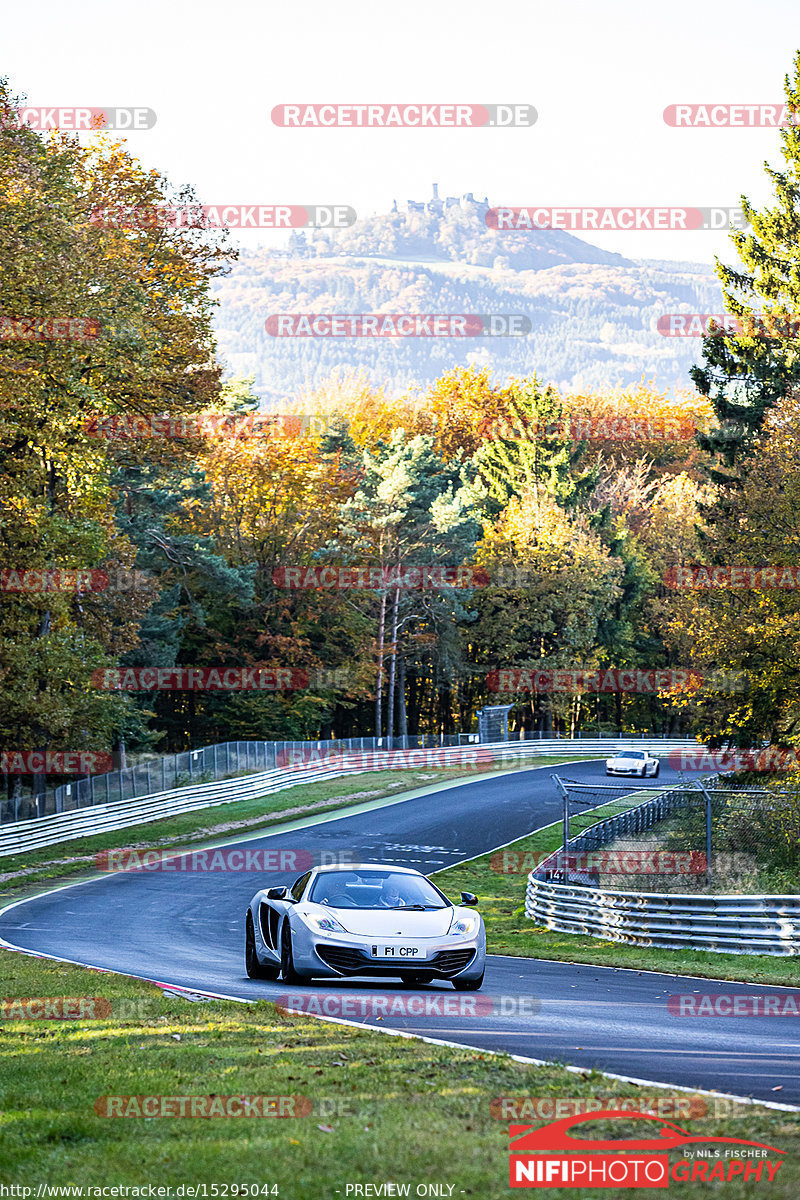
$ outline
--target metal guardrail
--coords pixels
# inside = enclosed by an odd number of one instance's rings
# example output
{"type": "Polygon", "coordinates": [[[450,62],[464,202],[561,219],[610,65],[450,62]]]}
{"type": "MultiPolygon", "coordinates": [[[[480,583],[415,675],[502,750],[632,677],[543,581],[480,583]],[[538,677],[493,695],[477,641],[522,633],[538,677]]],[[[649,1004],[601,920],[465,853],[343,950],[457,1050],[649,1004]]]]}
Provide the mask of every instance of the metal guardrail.
{"type": "Polygon", "coordinates": [[[694,894],[621,892],[534,880],[532,872],[528,879],[525,909],[527,917],[555,931],[584,934],[610,941],[672,949],[690,948],[730,953],[793,956],[800,954],[800,895],[753,896],[737,895],[701,896],[694,894]]]}
{"type": "MultiPolygon", "coordinates": [[[[610,941],[671,949],[691,948],[730,953],[793,956],[800,954],[800,895],[710,895],[622,891],[561,882],[552,879],[562,847],[529,874],[526,889],[525,916],[554,931],[583,934],[610,941]]],[[[676,789],[603,821],[569,841],[568,855],[607,842],[624,833],[642,832],[688,802],[687,793],[676,789]]]]}
{"type": "Polygon", "coordinates": [[[224,781],[166,791],[143,797],[73,810],[0,826],[0,857],[45,847],[103,832],[124,829],[181,813],[259,797],[302,784],[383,769],[398,769],[428,766],[463,767],[464,771],[521,764],[525,759],[576,751],[582,755],[605,754],[630,745],[663,753],[694,744],[684,741],[621,741],[615,742],[553,739],[549,741],[530,741],[398,751],[368,751],[363,754],[349,752],[322,758],[322,762],[313,762],[224,781]]]}
{"type": "Polygon", "coordinates": [[[267,795],[304,782],[316,782],[341,776],[343,771],[301,768],[293,771],[275,771],[220,783],[215,782],[143,798],[112,803],[12,824],[0,829],[0,858],[106,832],[125,829],[183,813],[267,795]]]}

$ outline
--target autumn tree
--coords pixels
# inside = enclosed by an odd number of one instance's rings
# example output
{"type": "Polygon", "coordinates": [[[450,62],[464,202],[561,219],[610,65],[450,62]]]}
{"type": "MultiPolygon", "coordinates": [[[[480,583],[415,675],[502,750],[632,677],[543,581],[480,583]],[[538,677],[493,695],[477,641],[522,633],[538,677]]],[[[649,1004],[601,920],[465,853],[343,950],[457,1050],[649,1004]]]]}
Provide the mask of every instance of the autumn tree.
{"type": "MultiPolygon", "coordinates": [[[[3,478],[0,511],[6,567],[131,567],[136,553],[132,544],[115,529],[112,475],[117,465],[114,445],[92,436],[92,419],[98,414],[138,415],[195,412],[207,407],[219,386],[219,370],[212,363],[210,279],[226,264],[226,250],[201,231],[165,229],[158,221],[108,220],[108,213],[153,213],[176,199],[160,176],[139,166],[121,147],[101,138],[84,147],[74,138],[56,133],[44,137],[17,123],[15,113],[22,101],[0,83],[0,310],[4,335],[0,343],[0,456],[3,478]],[[32,337],[18,337],[20,327],[35,331],[32,337]]],[[[124,720],[125,698],[96,692],[91,685],[91,673],[137,643],[139,619],[154,597],[134,589],[101,596],[24,592],[3,608],[0,618],[0,654],[5,698],[0,704],[0,736],[10,749],[104,748],[124,720]]]]}
{"type": "MultiPolygon", "coordinates": [[[[489,572],[490,585],[474,597],[479,619],[463,632],[472,663],[489,673],[504,667],[593,667],[599,664],[598,648],[601,623],[613,618],[615,604],[621,594],[623,563],[612,556],[585,519],[566,513],[552,496],[527,494],[521,498],[512,497],[497,522],[490,524],[476,552],[476,561],[489,572]]],[[[521,693],[515,697],[524,727],[552,731],[554,707],[565,699],[521,693]]],[[[580,698],[569,701],[568,721],[574,728],[580,721],[580,698]]]]}
{"type": "MultiPolygon", "coordinates": [[[[454,588],[406,590],[397,581],[409,567],[447,566],[453,568],[468,562],[481,531],[480,506],[485,496],[474,480],[474,472],[458,458],[446,463],[435,451],[430,437],[419,435],[409,438],[399,429],[388,444],[364,453],[362,477],[354,495],[343,505],[338,537],[328,545],[344,561],[379,567],[386,575],[386,584],[369,590],[377,607],[375,649],[377,665],[375,700],[375,736],[381,736],[383,727],[384,659],[388,656],[387,737],[394,736],[395,697],[399,698],[399,722],[401,735],[406,732],[405,683],[407,648],[419,647],[425,630],[436,630],[438,647],[454,646],[456,621],[467,617],[465,601],[469,594],[454,588]]],[[[440,663],[439,690],[449,694],[454,662],[440,663]]],[[[443,699],[437,719],[449,722],[449,700],[443,699]]]]}
{"type": "Polygon", "coordinates": [[[691,664],[710,677],[722,672],[723,681],[718,689],[709,688],[701,699],[700,730],[717,744],[729,740],[743,746],[758,745],[762,739],[793,745],[800,744],[800,704],[798,700],[798,646],[800,642],[800,605],[796,586],[790,586],[800,551],[800,398],[791,394],[773,405],[737,463],[742,476],[740,488],[727,492],[724,508],[706,529],[701,551],[692,562],[733,566],[792,568],[784,587],[756,586],[712,587],[710,581],[698,589],[676,592],[670,603],[669,637],[680,640],[691,656],[691,664]]]}

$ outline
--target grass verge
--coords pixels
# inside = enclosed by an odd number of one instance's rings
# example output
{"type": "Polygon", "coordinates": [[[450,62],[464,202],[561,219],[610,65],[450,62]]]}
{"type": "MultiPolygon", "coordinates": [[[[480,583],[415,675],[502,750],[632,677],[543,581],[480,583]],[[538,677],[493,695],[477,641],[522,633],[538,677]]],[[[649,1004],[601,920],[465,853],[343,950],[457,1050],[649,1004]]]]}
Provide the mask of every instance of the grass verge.
{"type": "MultiPolygon", "coordinates": [[[[452,1195],[498,1200],[509,1195],[507,1126],[514,1113],[491,1103],[502,1097],[536,1098],[537,1103],[559,1100],[651,1107],[655,1096],[663,1106],[659,1114],[701,1135],[742,1137],[784,1149],[786,1158],[768,1192],[774,1200],[793,1200],[800,1190],[800,1139],[795,1115],[756,1106],[725,1112],[711,1100],[694,1101],[708,1111],[687,1121],[688,1093],[616,1083],[595,1073],[517,1063],[507,1056],[438,1046],[286,1015],[269,1003],[186,1002],[141,981],[0,951],[0,987],[5,997],[100,997],[112,1011],[93,1020],[15,1020],[7,998],[0,1023],[0,1183],[37,1186],[155,1186],[206,1185],[205,1197],[242,1195],[242,1186],[277,1187],[280,1200],[345,1200],[347,1185],[408,1184],[412,1197],[418,1185],[452,1185],[452,1195]],[[94,1109],[100,1097],[224,1097],[241,1096],[307,1097],[311,1112],[294,1118],[105,1117],[94,1109]]],[[[589,1136],[643,1136],[641,1124],[616,1121],[583,1126],[589,1136]]],[[[724,1186],[725,1200],[743,1200],[755,1186],[739,1178],[724,1186]]],[[[708,1183],[671,1183],[681,1197],[708,1196],[708,1183]]],[[[529,1109],[522,1121],[541,1125],[567,1112],[529,1109]]],[[[587,1189],[544,1189],[538,1195],[585,1200],[587,1189]]],[[[652,1195],[652,1189],[625,1189],[630,1200],[652,1195]]],[[[127,1100],[111,1111],[141,1111],[127,1100]]]]}

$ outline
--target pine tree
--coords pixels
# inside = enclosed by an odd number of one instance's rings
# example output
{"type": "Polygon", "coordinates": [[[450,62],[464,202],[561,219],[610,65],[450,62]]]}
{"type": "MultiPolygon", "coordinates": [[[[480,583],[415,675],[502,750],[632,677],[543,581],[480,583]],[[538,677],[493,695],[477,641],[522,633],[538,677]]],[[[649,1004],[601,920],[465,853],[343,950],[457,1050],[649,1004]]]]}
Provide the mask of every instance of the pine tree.
{"type": "MultiPolygon", "coordinates": [[[[734,268],[717,261],[715,270],[722,282],[726,309],[740,319],[740,331],[722,335],[721,331],[703,340],[704,366],[693,367],[690,373],[701,395],[709,397],[721,428],[699,437],[700,445],[731,469],[762,426],[765,414],[800,380],[800,316],[800,126],[793,123],[780,131],[784,168],[779,170],[763,164],[774,187],[775,201],[760,212],[743,196],[740,203],[750,230],[733,230],[730,236],[741,264],[734,268]],[[769,318],[761,325],[759,317],[769,318]]],[[[794,78],[785,77],[786,108],[794,115],[800,115],[800,51],[794,58],[794,78]]],[[[711,476],[721,483],[730,479],[730,473],[712,469],[711,476]]]]}
{"type": "Polygon", "coordinates": [[[578,464],[585,451],[585,443],[573,441],[562,403],[554,387],[541,385],[535,375],[512,383],[504,394],[505,406],[510,418],[505,428],[500,423],[496,436],[491,437],[478,449],[473,459],[486,483],[490,496],[502,509],[512,497],[549,495],[565,510],[574,508],[590,495],[597,483],[597,468],[582,469],[578,464]]]}

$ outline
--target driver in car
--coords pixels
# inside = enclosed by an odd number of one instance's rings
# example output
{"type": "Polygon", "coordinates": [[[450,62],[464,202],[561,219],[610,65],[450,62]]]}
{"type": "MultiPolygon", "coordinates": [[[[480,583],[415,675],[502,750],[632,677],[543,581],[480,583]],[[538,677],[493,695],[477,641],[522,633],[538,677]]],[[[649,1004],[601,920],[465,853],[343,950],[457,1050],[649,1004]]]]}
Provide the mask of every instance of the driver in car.
{"type": "Polygon", "coordinates": [[[327,890],[327,894],[322,898],[321,902],[331,907],[352,907],[352,902],[349,898],[347,892],[340,887],[334,880],[327,890]]]}
{"type": "Polygon", "coordinates": [[[390,880],[385,880],[381,888],[381,894],[378,903],[380,907],[400,907],[406,905],[406,901],[400,894],[397,884],[390,880]]]}

